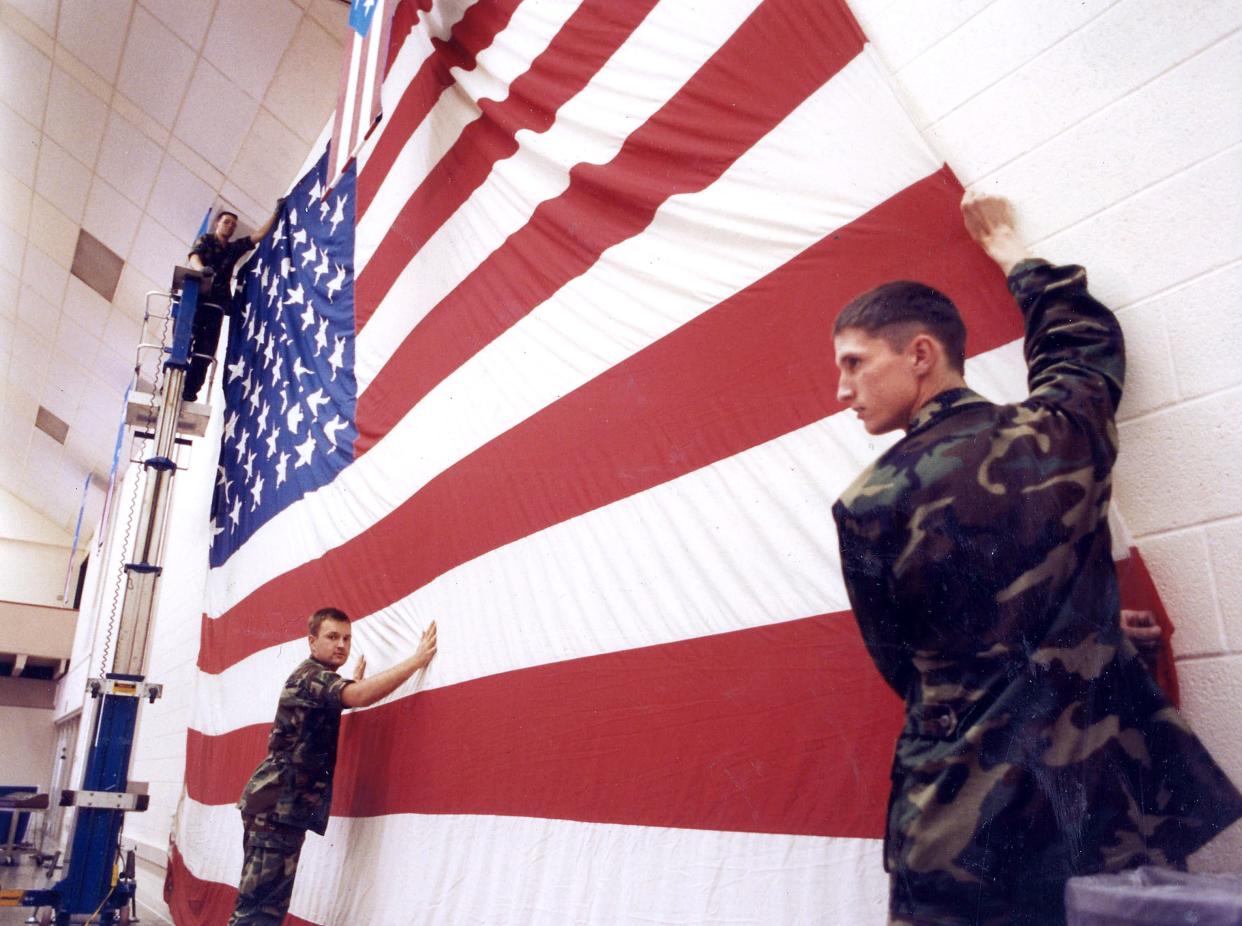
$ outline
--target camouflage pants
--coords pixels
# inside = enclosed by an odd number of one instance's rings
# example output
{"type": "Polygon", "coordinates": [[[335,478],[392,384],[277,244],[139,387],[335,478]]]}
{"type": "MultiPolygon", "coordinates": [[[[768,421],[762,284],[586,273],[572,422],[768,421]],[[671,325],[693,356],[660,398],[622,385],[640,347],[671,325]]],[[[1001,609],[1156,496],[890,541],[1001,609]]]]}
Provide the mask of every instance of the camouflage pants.
{"type": "Polygon", "coordinates": [[[244,815],[244,861],[235,909],[227,926],[280,926],[289,907],[301,849],[305,836],[304,830],[269,821],[261,816],[244,815]]]}

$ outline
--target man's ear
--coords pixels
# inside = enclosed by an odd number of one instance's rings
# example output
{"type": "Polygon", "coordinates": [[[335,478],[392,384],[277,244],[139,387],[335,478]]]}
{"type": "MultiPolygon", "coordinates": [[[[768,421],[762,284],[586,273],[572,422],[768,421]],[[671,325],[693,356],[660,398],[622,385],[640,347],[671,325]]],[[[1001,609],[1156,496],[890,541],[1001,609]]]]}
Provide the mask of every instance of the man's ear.
{"type": "Polygon", "coordinates": [[[943,349],[937,340],[926,332],[920,332],[911,339],[906,352],[912,365],[912,370],[916,375],[925,376],[936,370],[943,355],[943,349]]]}

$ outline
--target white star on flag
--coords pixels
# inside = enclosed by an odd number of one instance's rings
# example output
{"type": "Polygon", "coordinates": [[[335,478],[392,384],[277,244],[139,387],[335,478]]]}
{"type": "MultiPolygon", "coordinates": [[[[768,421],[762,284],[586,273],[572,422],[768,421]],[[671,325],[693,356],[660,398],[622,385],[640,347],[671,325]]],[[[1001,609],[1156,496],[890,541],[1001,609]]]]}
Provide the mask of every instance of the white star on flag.
{"type": "Polygon", "coordinates": [[[323,405],[327,404],[331,401],[325,394],[322,388],[316,390],[306,397],[307,405],[311,412],[312,418],[318,420],[319,410],[323,405]]]}
{"type": "Polygon", "coordinates": [[[304,413],[300,404],[294,403],[288,412],[286,419],[286,423],[291,434],[297,434],[301,423],[304,419],[304,413]]]}
{"type": "Polygon", "coordinates": [[[343,285],[345,279],[346,273],[343,267],[340,264],[336,265],[337,272],[331,281],[329,281],[326,287],[328,293],[329,301],[333,301],[334,297],[340,290],[343,285]]]}
{"type": "Polygon", "coordinates": [[[306,440],[301,444],[295,447],[298,457],[295,465],[295,469],[310,465],[313,453],[316,447],[316,443],[313,435],[308,434],[306,440]]]}

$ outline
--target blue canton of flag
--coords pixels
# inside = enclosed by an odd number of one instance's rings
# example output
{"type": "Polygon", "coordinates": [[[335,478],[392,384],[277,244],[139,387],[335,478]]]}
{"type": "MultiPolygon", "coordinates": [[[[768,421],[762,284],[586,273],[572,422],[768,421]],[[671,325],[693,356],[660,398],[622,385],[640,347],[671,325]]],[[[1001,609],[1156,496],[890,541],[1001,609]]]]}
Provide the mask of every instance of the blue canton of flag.
{"type": "Polygon", "coordinates": [[[212,509],[211,566],[219,566],[258,529],[285,507],[329,482],[353,460],[355,439],[354,312],[353,281],[355,171],[352,165],[327,197],[323,198],[326,153],[289,194],[274,231],[263,240],[239,273],[224,369],[225,422],[212,509]]]}
{"type": "Polygon", "coordinates": [[[352,0],[348,23],[360,35],[365,36],[370,28],[376,6],[376,0],[352,0]]]}

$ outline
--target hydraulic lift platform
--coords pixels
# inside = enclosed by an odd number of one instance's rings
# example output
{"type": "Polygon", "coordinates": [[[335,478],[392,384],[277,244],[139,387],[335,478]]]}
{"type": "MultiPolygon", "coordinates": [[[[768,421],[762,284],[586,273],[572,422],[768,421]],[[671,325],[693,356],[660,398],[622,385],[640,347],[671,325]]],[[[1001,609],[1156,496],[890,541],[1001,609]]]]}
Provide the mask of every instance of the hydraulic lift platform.
{"type": "MultiPolygon", "coordinates": [[[[155,294],[171,301],[172,344],[140,345],[159,349],[164,359],[152,391],[131,391],[125,417],[151,451],[142,461],[144,475],[140,508],[135,515],[133,544],[124,546],[124,596],[110,671],[88,680],[92,725],[82,784],[57,796],[61,806],[77,808],[65,877],[47,889],[0,890],[0,906],[36,907],[27,923],[67,926],[72,923],[123,924],[137,922],[133,851],[122,856],[120,839],[125,813],[145,811],[149,803],[145,785],[129,782],[134,734],[142,698],[153,703],[162,693],[162,685],[146,682],[144,672],[174,476],[178,469],[175,459],[176,445],[205,434],[209,406],[182,401],[182,390],[190,359],[192,324],[204,286],[204,273],[178,266],[170,293],[155,294]]],[[[21,809],[49,806],[49,795],[13,797],[26,802],[21,809]]]]}

